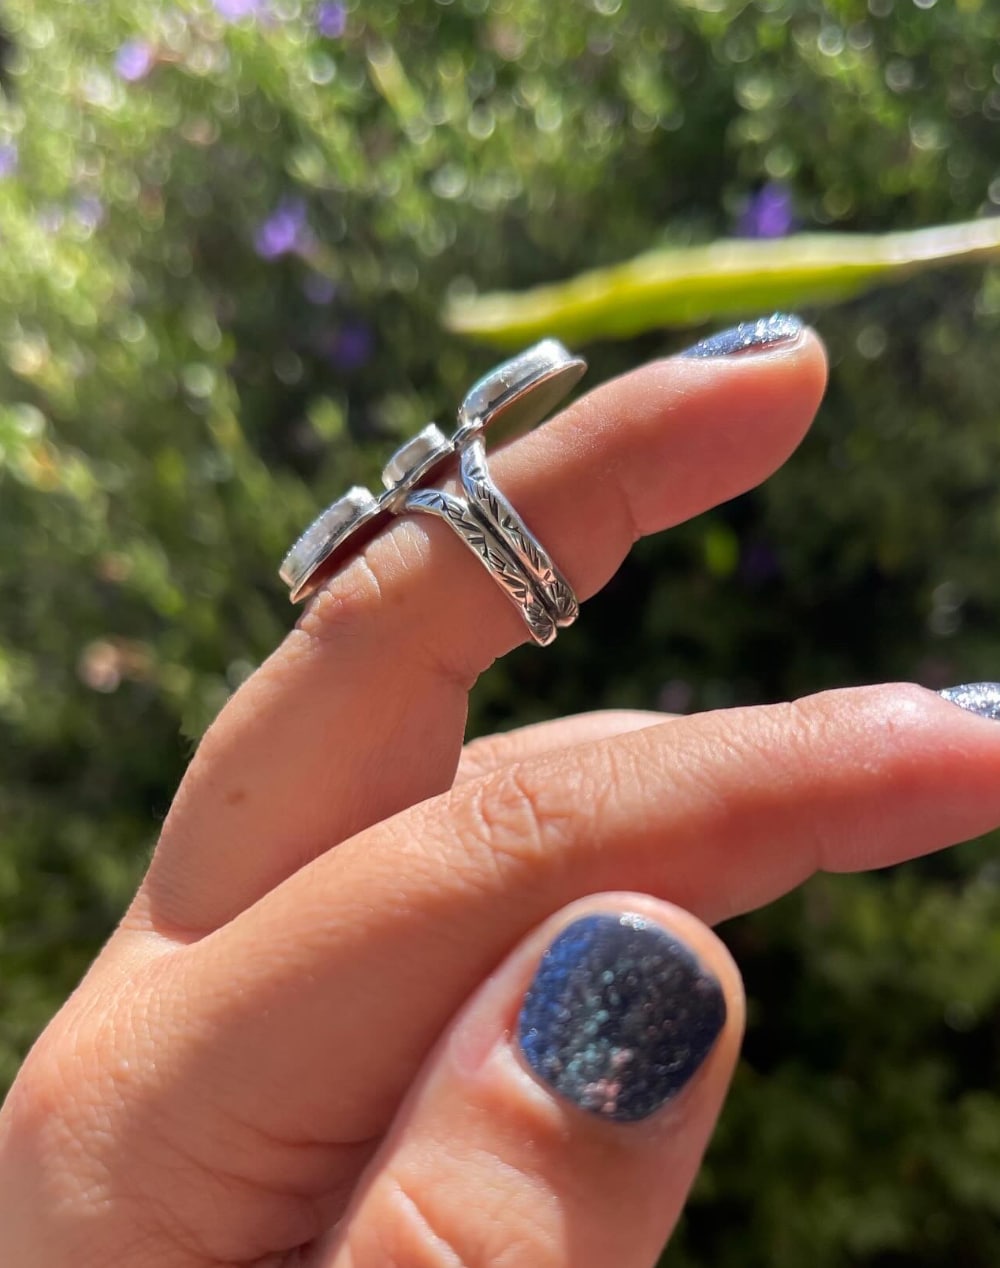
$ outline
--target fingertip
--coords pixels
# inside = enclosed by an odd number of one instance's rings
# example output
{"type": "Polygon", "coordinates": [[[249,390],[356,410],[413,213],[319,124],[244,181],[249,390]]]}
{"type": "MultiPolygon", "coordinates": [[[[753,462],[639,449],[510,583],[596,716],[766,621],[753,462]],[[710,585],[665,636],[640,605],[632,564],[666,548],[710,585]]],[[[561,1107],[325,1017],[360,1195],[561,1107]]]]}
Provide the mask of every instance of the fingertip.
{"type": "Polygon", "coordinates": [[[829,359],[825,344],[816,330],[808,325],[803,332],[803,356],[811,367],[814,373],[818,374],[821,383],[825,386],[829,370],[829,359]]]}
{"type": "Polygon", "coordinates": [[[724,1099],[742,1030],[743,996],[739,976],[723,944],[693,916],[640,892],[591,894],[556,913],[519,944],[459,1014],[444,1042],[432,1054],[369,1173],[366,1189],[345,1220],[342,1246],[353,1252],[333,1264],[363,1262],[374,1242],[407,1245],[406,1262],[417,1262],[414,1228],[447,1245],[462,1262],[496,1263],[501,1246],[518,1245],[519,1261],[541,1268],[602,1268],[609,1263],[634,1268],[653,1262],[676,1222],[724,1099]],[[403,1217],[396,1199],[401,1191],[408,1197],[403,1217]]]}
{"type": "MultiPolygon", "coordinates": [[[[799,343],[795,348],[786,350],[785,355],[789,358],[791,371],[799,377],[804,400],[812,402],[813,414],[818,408],[826,390],[829,374],[829,361],[826,347],[818,333],[811,327],[804,327],[799,343]]],[[[781,355],[780,349],[776,355],[781,355]]]]}
{"type": "Polygon", "coordinates": [[[827,384],[827,359],[823,343],[812,329],[805,326],[793,340],[738,354],[693,358],[674,356],[654,363],[647,388],[650,400],[656,399],[670,444],[671,460],[686,472],[685,488],[673,495],[670,518],[664,526],[659,507],[651,518],[654,528],[667,527],[714,500],[707,495],[708,485],[717,483],[722,470],[730,482],[726,497],[737,496],[765,480],[789,458],[805,437],[820,405],[827,384]],[[698,408],[682,408],[690,402],[698,408]]]}

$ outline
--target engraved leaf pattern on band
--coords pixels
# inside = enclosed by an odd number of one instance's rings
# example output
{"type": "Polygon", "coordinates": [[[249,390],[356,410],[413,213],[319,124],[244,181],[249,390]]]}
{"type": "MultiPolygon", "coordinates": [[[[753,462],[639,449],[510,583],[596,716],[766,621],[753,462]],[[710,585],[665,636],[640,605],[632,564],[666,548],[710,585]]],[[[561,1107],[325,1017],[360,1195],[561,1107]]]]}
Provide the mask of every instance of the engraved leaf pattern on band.
{"type": "Polygon", "coordinates": [[[462,456],[462,475],[464,487],[523,560],[542,589],[543,598],[559,625],[571,624],[579,614],[579,606],[574,592],[537,541],[493,484],[486,465],[484,445],[477,439],[469,444],[462,456]]]}
{"type": "Polygon", "coordinates": [[[477,555],[508,595],[517,605],[536,640],[543,644],[551,642],[556,632],[552,614],[539,599],[523,574],[488,525],[462,500],[437,489],[422,489],[410,493],[406,500],[406,508],[438,516],[450,524],[462,539],[477,555]]]}

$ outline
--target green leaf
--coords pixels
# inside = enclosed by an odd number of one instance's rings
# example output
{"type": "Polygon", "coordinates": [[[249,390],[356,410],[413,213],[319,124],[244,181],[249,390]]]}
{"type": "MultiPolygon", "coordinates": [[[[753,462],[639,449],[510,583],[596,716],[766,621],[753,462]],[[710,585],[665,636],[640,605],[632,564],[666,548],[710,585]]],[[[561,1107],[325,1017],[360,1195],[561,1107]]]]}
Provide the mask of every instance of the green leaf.
{"type": "Polygon", "coordinates": [[[548,335],[578,342],[598,338],[622,338],[653,329],[685,327],[715,319],[753,315],[782,308],[833,303],[857,296],[875,285],[900,281],[920,271],[951,264],[987,262],[1000,258],[1000,218],[879,235],[799,234],[779,240],[725,240],[707,246],[656,249],[618,265],[586,272],[566,281],[519,292],[496,292],[454,300],[446,309],[443,320],[451,330],[492,344],[516,347],[548,335]]]}

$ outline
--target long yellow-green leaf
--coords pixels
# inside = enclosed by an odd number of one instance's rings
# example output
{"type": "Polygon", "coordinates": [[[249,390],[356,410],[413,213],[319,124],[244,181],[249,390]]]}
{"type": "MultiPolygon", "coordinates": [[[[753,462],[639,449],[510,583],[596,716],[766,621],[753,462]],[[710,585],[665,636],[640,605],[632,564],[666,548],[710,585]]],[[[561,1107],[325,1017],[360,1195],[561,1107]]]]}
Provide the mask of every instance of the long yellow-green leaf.
{"type": "Polygon", "coordinates": [[[875,285],[898,281],[919,271],[948,264],[1000,260],[1000,218],[879,235],[801,234],[778,240],[726,240],[706,246],[652,250],[620,265],[589,271],[567,281],[518,292],[497,292],[456,300],[446,309],[445,324],[456,332],[499,345],[519,345],[550,335],[577,342],[600,337],[622,337],[657,328],[689,326],[713,319],[752,315],[781,308],[845,300],[875,285]]]}

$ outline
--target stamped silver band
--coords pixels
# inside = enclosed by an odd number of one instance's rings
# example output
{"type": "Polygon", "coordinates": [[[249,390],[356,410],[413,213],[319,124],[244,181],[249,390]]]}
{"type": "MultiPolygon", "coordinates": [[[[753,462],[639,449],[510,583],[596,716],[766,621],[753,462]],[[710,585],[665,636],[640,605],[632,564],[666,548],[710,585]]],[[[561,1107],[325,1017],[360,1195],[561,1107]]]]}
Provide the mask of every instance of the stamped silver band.
{"type": "Polygon", "coordinates": [[[549,555],[493,481],[487,465],[484,444],[477,438],[470,441],[462,450],[460,456],[460,473],[466,495],[480,513],[496,531],[526,576],[531,580],[558,627],[570,626],[579,616],[579,604],[574,592],[549,555]]]}
{"type": "Polygon", "coordinates": [[[415,490],[408,495],[405,502],[405,510],[436,516],[448,524],[488,571],[501,590],[520,612],[534,641],[545,647],[556,638],[557,628],[553,615],[514,554],[494,527],[480,511],[479,507],[443,490],[432,488],[415,490]]]}

